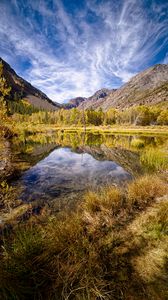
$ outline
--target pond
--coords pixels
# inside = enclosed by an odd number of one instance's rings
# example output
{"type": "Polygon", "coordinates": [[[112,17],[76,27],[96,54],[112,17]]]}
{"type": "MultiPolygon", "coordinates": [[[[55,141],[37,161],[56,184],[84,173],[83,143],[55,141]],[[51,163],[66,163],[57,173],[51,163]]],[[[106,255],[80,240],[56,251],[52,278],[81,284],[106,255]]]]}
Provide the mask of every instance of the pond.
{"type": "Polygon", "coordinates": [[[62,148],[62,147],[54,150],[45,158],[27,171],[22,175],[19,181],[24,188],[24,192],[22,194],[22,199],[29,201],[40,199],[47,199],[47,200],[68,194],[72,192],[77,192],[85,190],[90,187],[95,187],[106,184],[114,183],[118,183],[121,181],[127,180],[131,178],[130,174],[115,162],[106,160],[96,160],[91,154],[85,153],[76,153],[70,148],[62,148]]]}
{"type": "Polygon", "coordinates": [[[167,169],[168,161],[167,155],[168,151],[168,136],[151,136],[125,135],[97,134],[77,132],[70,133],[58,131],[57,133],[45,135],[43,134],[36,134],[14,138],[8,147],[8,157],[10,157],[12,166],[15,170],[15,176],[12,177],[12,184],[22,190],[19,196],[23,201],[29,202],[37,200],[44,201],[68,200],[77,196],[78,200],[85,190],[111,184],[114,185],[121,185],[135,177],[145,173],[163,171],[167,169]]]}

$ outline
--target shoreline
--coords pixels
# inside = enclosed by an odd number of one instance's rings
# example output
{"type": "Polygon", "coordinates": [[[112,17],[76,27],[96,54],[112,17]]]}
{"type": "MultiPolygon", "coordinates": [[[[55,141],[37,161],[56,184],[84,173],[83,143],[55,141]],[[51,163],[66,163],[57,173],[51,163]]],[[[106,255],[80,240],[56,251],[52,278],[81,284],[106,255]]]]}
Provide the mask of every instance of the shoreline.
{"type": "Polygon", "coordinates": [[[22,123],[22,127],[20,127],[20,124],[16,124],[11,129],[11,124],[7,123],[6,124],[8,128],[18,135],[25,133],[29,134],[34,133],[52,133],[57,131],[70,132],[68,133],[79,132],[83,132],[99,134],[122,134],[126,135],[130,134],[149,135],[155,134],[156,135],[168,135],[168,126],[136,126],[131,126],[127,125],[123,126],[114,126],[116,125],[110,126],[88,126],[85,128],[81,126],[57,126],[41,123],[43,124],[32,124],[25,122],[26,123],[22,123]]]}

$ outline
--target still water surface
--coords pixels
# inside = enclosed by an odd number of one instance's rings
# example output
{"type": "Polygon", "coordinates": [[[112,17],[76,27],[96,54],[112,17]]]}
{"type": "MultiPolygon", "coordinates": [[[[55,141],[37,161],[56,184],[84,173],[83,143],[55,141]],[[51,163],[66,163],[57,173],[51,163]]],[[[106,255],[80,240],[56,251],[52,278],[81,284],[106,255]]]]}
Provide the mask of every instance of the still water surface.
{"type": "Polygon", "coordinates": [[[66,133],[59,132],[49,135],[30,135],[19,140],[14,138],[10,146],[11,156],[13,158],[14,166],[19,170],[19,176],[13,179],[14,185],[22,188],[22,192],[19,197],[25,201],[43,200],[70,199],[71,195],[83,194],[83,191],[93,187],[100,187],[101,185],[114,184],[120,185],[124,182],[142,174],[150,172],[157,172],[168,166],[168,161],[167,157],[168,151],[168,136],[149,136],[127,135],[93,134],[89,133],[85,134],[77,132],[71,133],[66,133]]]}
{"type": "Polygon", "coordinates": [[[113,161],[103,160],[97,160],[91,155],[87,153],[76,153],[69,148],[57,148],[44,159],[31,168],[23,174],[19,181],[24,188],[22,195],[22,199],[30,201],[38,199],[39,197],[42,199],[47,197],[47,199],[59,196],[62,194],[67,194],[75,191],[78,192],[88,188],[89,187],[96,187],[104,184],[117,183],[131,178],[131,175],[119,165],[113,161]]]}

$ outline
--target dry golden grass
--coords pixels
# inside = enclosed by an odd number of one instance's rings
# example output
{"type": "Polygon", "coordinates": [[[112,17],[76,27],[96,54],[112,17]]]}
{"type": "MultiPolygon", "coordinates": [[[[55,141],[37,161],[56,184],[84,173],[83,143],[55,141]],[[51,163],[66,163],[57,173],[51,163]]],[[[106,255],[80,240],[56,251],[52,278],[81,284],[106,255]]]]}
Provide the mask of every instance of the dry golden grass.
{"type": "Polygon", "coordinates": [[[137,300],[167,300],[168,290],[165,283],[168,275],[167,268],[167,258],[168,206],[167,198],[156,198],[167,193],[167,187],[161,179],[155,176],[153,178],[145,176],[128,185],[128,194],[114,187],[106,187],[96,192],[91,190],[84,197],[83,202],[78,211],[70,214],[63,214],[58,217],[51,216],[47,218],[39,219],[38,223],[33,222],[15,229],[12,235],[6,236],[1,251],[0,280],[0,291],[3,299],[26,299],[85,300],[97,300],[101,299],[114,300],[126,300],[130,299],[137,300]],[[139,205],[146,209],[140,212],[139,205]],[[137,195],[139,203],[136,207],[137,195]]]}
{"type": "Polygon", "coordinates": [[[168,263],[168,254],[167,250],[168,246],[168,195],[160,198],[151,206],[144,212],[141,213],[129,226],[128,231],[130,231],[132,236],[132,244],[138,253],[132,259],[132,263],[136,272],[143,281],[146,282],[151,294],[151,288],[152,290],[153,298],[158,299],[167,299],[168,295],[168,290],[166,282],[168,275],[167,269],[168,263]],[[158,289],[160,294],[158,296],[158,289]]]}
{"type": "Polygon", "coordinates": [[[85,201],[83,206],[85,210],[86,210],[91,213],[98,212],[98,211],[107,210],[109,211],[117,209],[119,207],[121,207],[122,197],[121,191],[118,188],[109,186],[107,187],[105,187],[99,191],[98,192],[90,191],[85,195],[85,201]]]}
{"type": "Polygon", "coordinates": [[[157,197],[161,197],[167,193],[168,193],[168,185],[164,182],[157,176],[153,175],[147,175],[137,179],[128,185],[128,202],[129,200],[131,206],[137,206],[138,208],[142,208],[147,205],[147,203],[157,198],[157,197]]]}

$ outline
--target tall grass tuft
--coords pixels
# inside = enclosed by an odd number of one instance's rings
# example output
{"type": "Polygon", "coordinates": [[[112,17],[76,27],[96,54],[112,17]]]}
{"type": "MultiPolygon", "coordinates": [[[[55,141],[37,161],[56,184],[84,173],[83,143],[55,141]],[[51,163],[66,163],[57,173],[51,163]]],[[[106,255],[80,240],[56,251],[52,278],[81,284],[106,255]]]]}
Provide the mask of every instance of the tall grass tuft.
{"type": "Polygon", "coordinates": [[[127,197],[128,201],[132,207],[135,206],[139,208],[142,208],[152,201],[158,197],[161,197],[167,193],[168,193],[168,185],[161,180],[158,176],[154,175],[146,175],[144,176],[139,178],[129,184],[128,189],[128,195],[127,197]]]}
{"type": "Polygon", "coordinates": [[[122,195],[121,191],[117,188],[112,186],[113,187],[109,186],[102,188],[99,192],[89,191],[85,196],[85,201],[83,206],[86,211],[93,213],[97,211],[106,210],[114,210],[121,206],[122,199],[122,195]]]}
{"type": "Polygon", "coordinates": [[[142,164],[149,169],[153,171],[155,171],[166,170],[168,167],[168,153],[158,149],[152,148],[148,148],[150,149],[147,149],[143,152],[142,153],[140,159],[142,164]]]}

